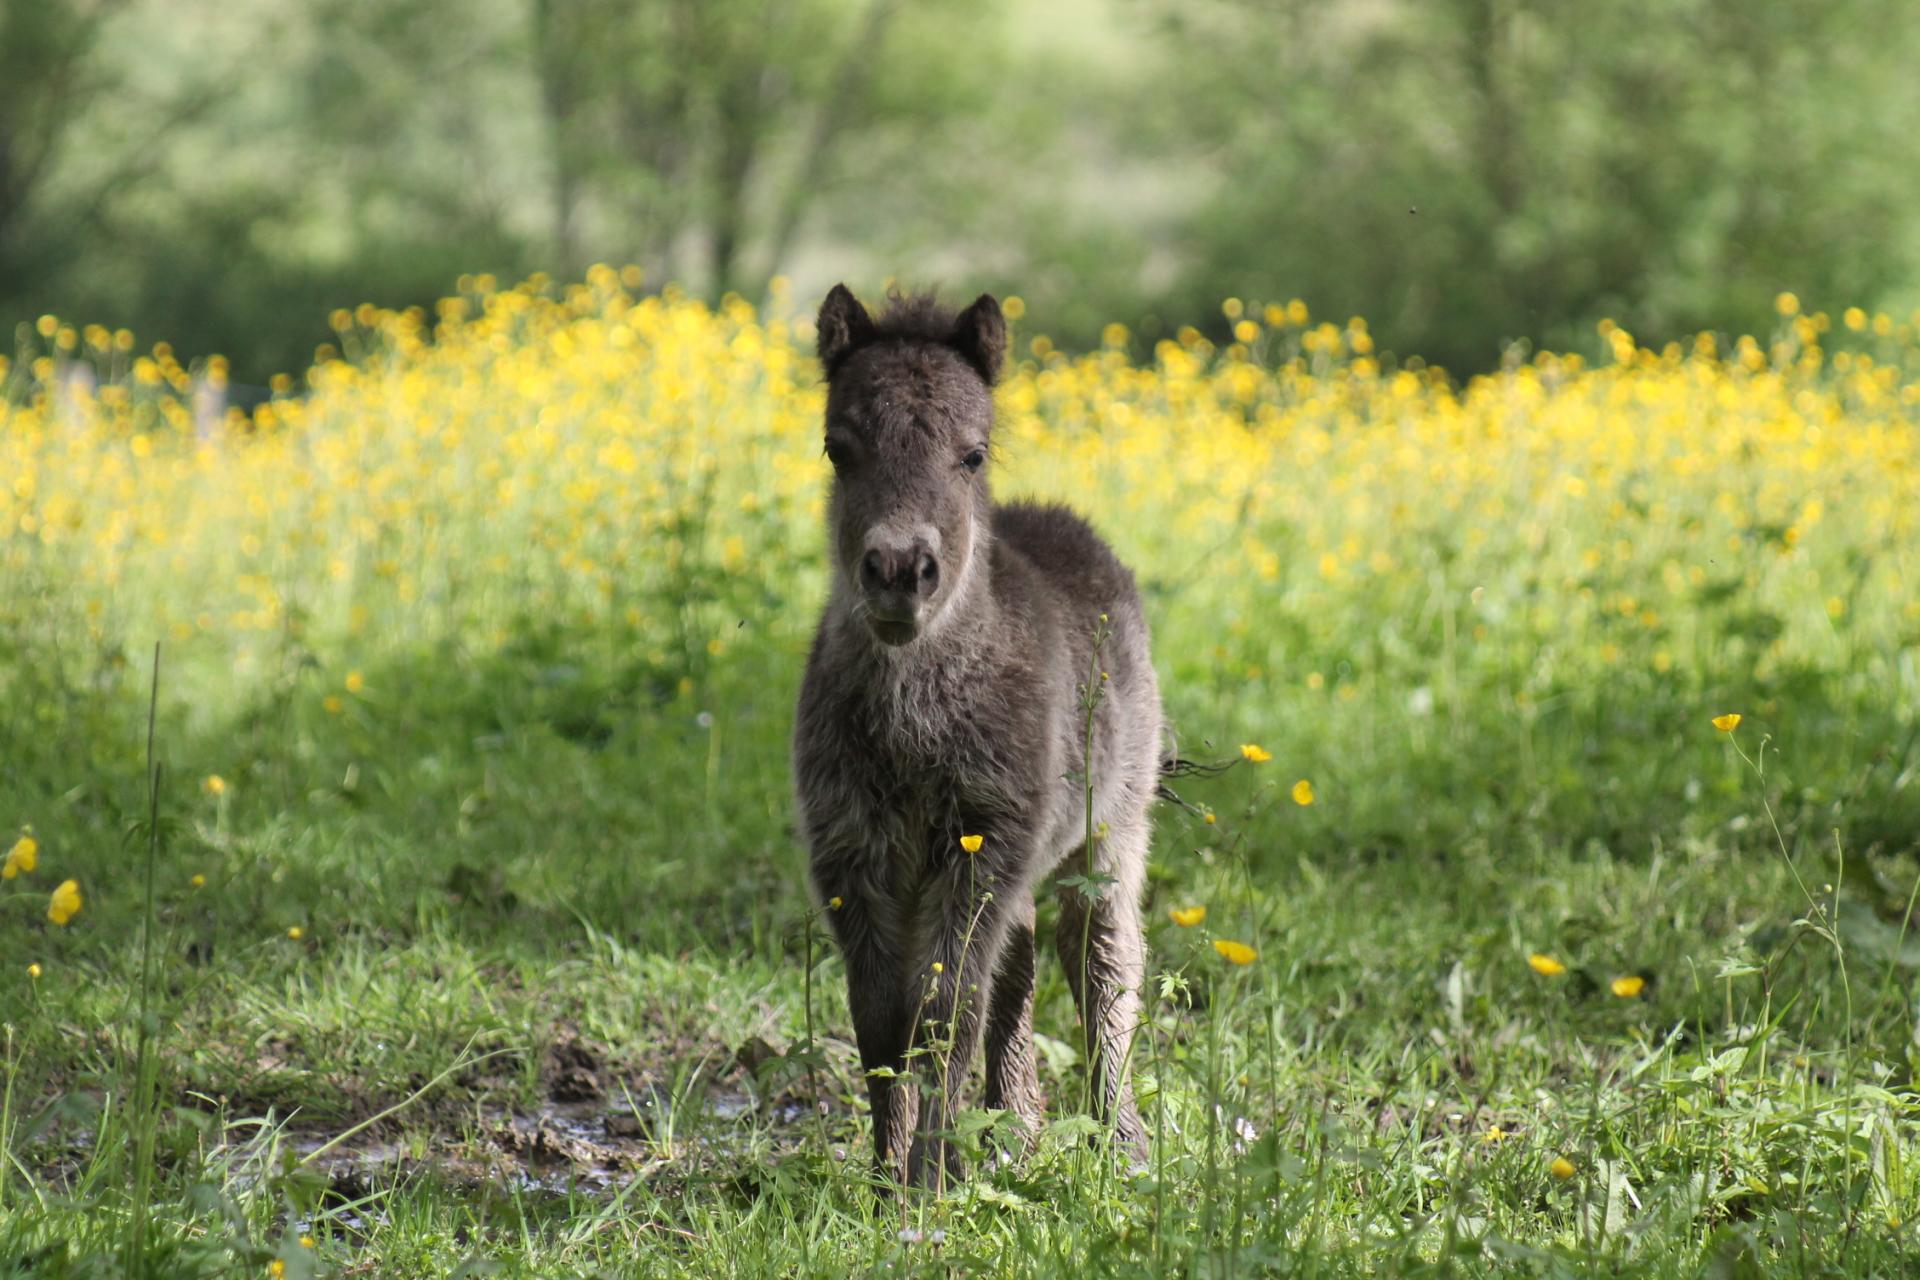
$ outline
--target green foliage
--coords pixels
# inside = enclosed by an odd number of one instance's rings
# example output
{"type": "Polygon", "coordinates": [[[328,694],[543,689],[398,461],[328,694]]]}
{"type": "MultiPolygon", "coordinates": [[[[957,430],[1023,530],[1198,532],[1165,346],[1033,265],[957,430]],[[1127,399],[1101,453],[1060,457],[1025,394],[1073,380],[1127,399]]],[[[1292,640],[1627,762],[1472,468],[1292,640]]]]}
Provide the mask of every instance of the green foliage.
{"type": "Polygon", "coordinates": [[[1759,7],[1709,0],[1633,0],[1578,13],[1538,0],[1397,0],[1338,13],[1288,0],[1001,0],[989,6],[880,0],[509,0],[215,4],[48,0],[0,10],[0,323],[60,310],[167,336],[187,358],[225,351],[245,384],[303,366],[325,334],[310,319],[338,306],[428,304],[458,272],[575,275],[590,261],[629,262],[717,297],[729,287],[758,298],[776,272],[797,278],[804,298],[844,274],[1019,293],[1057,339],[1087,347],[1117,317],[1147,341],[1214,318],[1221,296],[1303,297],[1319,316],[1368,315],[1384,347],[1469,372],[1493,366],[1511,342],[1580,348],[1603,315],[1656,342],[1710,327],[1762,331],[1774,292],[1794,288],[1816,306],[1908,310],[1920,295],[1920,224],[1904,141],[1920,129],[1920,35],[1899,0],[1759,7]]]}
{"type": "Polygon", "coordinates": [[[1177,154],[1199,146],[1218,156],[1223,180],[1194,220],[1193,260],[1173,312],[1198,316],[1223,295],[1305,297],[1320,313],[1367,315],[1385,347],[1466,369],[1486,368],[1515,340],[1566,350],[1583,344],[1601,316],[1662,340],[1706,329],[1762,330],[1775,292],[1786,287],[1823,300],[1898,302],[1920,272],[1920,243],[1911,214],[1914,176],[1898,142],[1920,129],[1920,35],[1897,0],[1854,0],[1819,6],[1739,6],[1716,0],[1637,0],[1578,11],[1532,0],[1450,0],[1332,13],[1322,5],[1185,0],[1155,7],[1174,51],[1170,82],[1184,90],[1163,144],[1177,154]]]}
{"type": "MultiPolygon", "coordinates": [[[[1137,1069],[1142,1110],[1158,1136],[1150,1169],[1129,1178],[1087,1140],[1064,976],[1043,965],[1037,1022],[1050,1119],[1031,1158],[1001,1167],[1008,1117],[972,1112],[960,1124],[977,1176],[949,1198],[888,1202],[866,1184],[861,1084],[833,957],[805,903],[799,852],[788,836],[783,732],[795,655],[737,644],[687,691],[629,689],[619,665],[591,658],[554,681],[556,636],[534,630],[369,664],[354,716],[289,720],[277,694],[259,708],[161,704],[161,840],[154,847],[154,1105],[134,1107],[143,873],[120,832],[143,792],[138,665],[87,662],[34,687],[123,724],[96,734],[83,771],[55,732],[8,720],[9,801],[34,818],[45,858],[82,869],[91,896],[66,930],[4,921],[8,1177],[0,1249],[19,1275],[257,1274],[278,1257],[292,1274],[547,1274],[940,1273],[1147,1275],[1195,1263],[1208,1275],[1494,1272],[1525,1275],[1898,1274],[1920,1193],[1914,1173],[1912,856],[1846,859],[1815,831],[1780,846],[1767,819],[1776,789],[1704,724],[1680,750],[1709,777],[1720,763],[1750,816],[1630,856],[1545,819],[1431,852],[1352,853],[1339,826],[1391,831],[1420,821],[1391,788],[1300,808],[1263,765],[1186,786],[1221,818],[1164,811],[1148,905],[1155,963],[1137,1069]],[[638,1127],[608,1175],[515,1144],[546,1113],[556,1146],[638,1127]],[[157,1152],[152,1223],[132,1263],[131,1152],[157,1152]],[[553,1100],[581,1069],[596,1092],[577,1131],[553,1100]],[[1224,965],[1209,940],[1245,940],[1259,955],[1246,969],[1224,965]],[[1204,926],[1172,925],[1169,907],[1209,904],[1204,926]],[[1531,951],[1565,965],[1553,978],[1528,968],[1531,951]],[[577,732],[580,708],[599,707],[601,731],[577,732]],[[1622,974],[1645,979],[1631,999],[1610,989],[1622,974]]],[[[1621,766],[1628,795],[1670,764],[1651,752],[1621,766]]],[[[294,706],[324,677],[304,662],[289,668],[294,706]]]]}

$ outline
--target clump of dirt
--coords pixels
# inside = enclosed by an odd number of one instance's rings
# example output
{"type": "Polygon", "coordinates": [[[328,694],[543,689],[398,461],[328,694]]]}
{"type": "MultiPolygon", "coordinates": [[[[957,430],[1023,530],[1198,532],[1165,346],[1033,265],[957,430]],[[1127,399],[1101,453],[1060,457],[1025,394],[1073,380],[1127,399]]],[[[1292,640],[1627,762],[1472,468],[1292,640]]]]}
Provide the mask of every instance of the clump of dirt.
{"type": "Polygon", "coordinates": [[[597,1100],[605,1096],[606,1086],[603,1075],[611,1055],[606,1046],[588,1040],[571,1031],[562,1031],[549,1045],[543,1056],[541,1074],[547,1096],[557,1102],[585,1102],[597,1100]]]}

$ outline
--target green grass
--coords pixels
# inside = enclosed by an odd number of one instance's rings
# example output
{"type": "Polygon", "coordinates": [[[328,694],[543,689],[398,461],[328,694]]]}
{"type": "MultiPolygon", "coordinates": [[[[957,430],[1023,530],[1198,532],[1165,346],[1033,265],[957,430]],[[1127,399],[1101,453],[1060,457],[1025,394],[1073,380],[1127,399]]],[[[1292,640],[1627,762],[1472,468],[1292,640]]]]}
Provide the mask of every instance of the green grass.
{"type": "MultiPolygon", "coordinates": [[[[1279,759],[1181,788],[1220,820],[1162,806],[1150,892],[1150,1023],[1137,1054],[1141,1102],[1155,1136],[1151,1169],[1131,1180],[1084,1140],[1067,984],[1046,948],[1037,1013],[1053,1126],[1027,1161],[991,1163],[946,1198],[878,1196],[869,1180],[864,1103],[836,961],[811,915],[789,811],[785,742],[799,657],[792,640],[737,646],[684,693],[635,682],[610,658],[565,663],[567,635],[518,635],[499,647],[394,644],[337,716],[317,704],[346,664],[298,651],[279,686],[223,693],[214,655],[170,651],[162,678],[151,1107],[136,1105],[145,850],[145,660],[42,643],[20,628],[0,735],[1,821],[32,821],[43,849],[30,900],[4,901],[0,1019],[7,1025],[0,1276],[261,1275],[280,1258],[288,1275],[1127,1274],[1905,1275],[1920,1203],[1916,1134],[1912,844],[1867,837],[1889,810],[1795,782],[1798,761],[1827,748],[1799,737],[1758,776],[1694,707],[1636,702],[1605,715],[1663,723],[1660,733],[1614,735],[1602,719],[1536,723],[1529,777],[1506,715],[1396,716],[1403,694],[1320,700],[1261,736],[1279,759]],[[77,868],[90,897],[65,930],[39,923],[44,891],[77,868]],[[133,1175],[143,1140],[155,1148],[152,1206],[142,1213],[133,1175]],[[1208,938],[1247,940],[1260,957],[1244,970],[1223,964],[1208,938]],[[1208,904],[1203,927],[1177,928],[1169,907],[1208,904]],[[1302,773],[1320,793],[1310,809],[1286,795],[1302,773]],[[1552,978],[1528,967],[1536,951],[1568,966],[1552,978]],[[1638,997],[1609,989],[1627,974],[1647,979],[1638,997]]],[[[1229,686],[1172,681],[1169,701],[1190,755],[1243,722],[1229,686]]],[[[1862,769],[1889,768],[1891,737],[1858,708],[1828,706],[1864,738],[1862,769]]],[[[1750,753],[1770,726],[1751,712],[1737,739],[1750,753]]],[[[1192,650],[1202,636],[1161,635],[1163,656],[1192,650]]]]}

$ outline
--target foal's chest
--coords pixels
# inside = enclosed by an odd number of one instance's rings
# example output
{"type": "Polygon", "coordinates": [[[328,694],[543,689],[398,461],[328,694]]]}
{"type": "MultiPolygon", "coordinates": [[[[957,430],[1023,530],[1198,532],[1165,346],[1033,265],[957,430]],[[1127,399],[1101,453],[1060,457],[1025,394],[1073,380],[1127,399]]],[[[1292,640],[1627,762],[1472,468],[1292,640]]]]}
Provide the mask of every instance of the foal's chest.
{"type": "Polygon", "coordinates": [[[1008,757],[1005,740],[998,740],[991,714],[982,716],[979,701],[962,681],[927,679],[884,688],[866,709],[876,758],[870,762],[871,795],[903,836],[938,840],[966,833],[961,828],[1019,808],[1018,771],[1008,757]]]}

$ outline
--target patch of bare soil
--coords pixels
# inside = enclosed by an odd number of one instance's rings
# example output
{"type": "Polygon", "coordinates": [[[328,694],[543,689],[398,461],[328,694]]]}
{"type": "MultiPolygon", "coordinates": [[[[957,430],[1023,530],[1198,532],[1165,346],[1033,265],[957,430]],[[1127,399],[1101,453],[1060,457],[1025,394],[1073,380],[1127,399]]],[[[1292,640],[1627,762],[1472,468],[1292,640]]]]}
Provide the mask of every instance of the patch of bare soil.
{"type": "MultiPolygon", "coordinates": [[[[411,1176],[433,1176],[456,1184],[559,1193],[605,1191],[637,1178],[690,1175],[699,1168],[718,1164],[771,1131],[774,1146],[791,1145],[807,1115],[834,1109],[824,1074],[794,1068],[790,1055],[756,1036],[732,1052],[708,1052],[716,1069],[690,1073],[694,1083],[677,1093],[664,1084],[659,1071],[623,1061],[604,1045],[564,1028],[547,1046],[540,1063],[541,1100],[533,1106],[491,1104],[486,1097],[514,1092],[516,1080],[476,1076],[457,1082],[469,1093],[465,1101],[446,1100],[417,1114],[398,1116],[328,1148],[314,1161],[341,1196],[362,1196],[411,1176]]],[[[304,1134],[295,1146],[304,1156],[321,1150],[331,1135],[304,1134]]]]}

